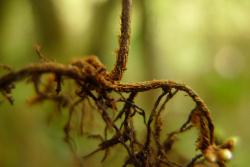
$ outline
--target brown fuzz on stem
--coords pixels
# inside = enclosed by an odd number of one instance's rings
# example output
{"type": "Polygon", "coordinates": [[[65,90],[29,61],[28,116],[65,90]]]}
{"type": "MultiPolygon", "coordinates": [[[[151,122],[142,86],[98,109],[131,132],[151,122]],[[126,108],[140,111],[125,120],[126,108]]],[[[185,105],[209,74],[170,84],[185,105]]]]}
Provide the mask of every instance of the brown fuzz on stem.
{"type": "Polygon", "coordinates": [[[110,79],[113,81],[120,81],[125,70],[126,70],[126,66],[129,52],[130,36],[130,26],[131,22],[130,18],[131,16],[132,0],[122,0],[122,5],[121,24],[121,30],[119,40],[119,48],[117,52],[117,56],[116,63],[114,68],[111,72],[110,75],[110,79]]]}

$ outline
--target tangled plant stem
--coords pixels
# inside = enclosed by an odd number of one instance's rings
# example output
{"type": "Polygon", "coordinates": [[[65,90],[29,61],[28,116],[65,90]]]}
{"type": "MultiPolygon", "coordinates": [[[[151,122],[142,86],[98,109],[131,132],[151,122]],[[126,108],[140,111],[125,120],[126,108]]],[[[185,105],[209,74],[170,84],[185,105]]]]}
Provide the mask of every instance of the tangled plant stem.
{"type": "MultiPolygon", "coordinates": [[[[65,136],[65,141],[72,146],[70,134],[71,128],[71,118],[75,111],[75,106],[82,103],[87,100],[94,102],[93,108],[98,112],[107,127],[104,130],[104,139],[98,135],[101,140],[99,147],[95,151],[83,157],[85,159],[99,151],[105,151],[104,161],[107,157],[109,149],[117,144],[121,144],[127,150],[127,158],[124,163],[124,166],[131,164],[135,166],[186,166],[175,163],[168,159],[168,154],[172,151],[172,147],[176,140],[178,134],[182,133],[196,126],[199,131],[197,146],[201,153],[190,161],[187,166],[194,166],[201,159],[202,163],[205,160],[225,167],[225,161],[231,158],[228,154],[232,151],[234,143],[229,141],[221,145],[216,145],[214,137],[214,126],[208,109],[206,105],[196,92],[186,85],[178,82],[167,80],[156,80],[132,83],[121,83],[120,81],[125,70],[129,51],[130,31],[131,0],[122,0],[121,32],[117,54],[117,59],[114,68],[111,72],[107,71],[104,65],[94,55],[84,59],[77,60],[68,65],[65,65],[47,60],[42,56],[43,62],[30,65],[18,71],[11,71],[0,77],[0,90],[4,96],[12,103],[11,91],[14,87],[13,86],[15,82],[28,78],[34,85],[37,95],[36,99],[32,101],[52,100],[69,108],[69,118],[64,128],[65,136]],[[195,102],[195,108],[191,111],[187,120],[178,130],[171,132],[163,141],[160,139],[163,124],[161,120],[165,105],[179,92],[184,92],[195,102]],[[141,108],[135,104],[136,95],[142,92],[155,90],[153,89],[161,89],[162,93],[157,99],[149,115],[148,119],[146,119],[146,112],[141,108]],[[62,81],[70,79],[75,81],[75,95],[77,99],[71,106],[68,98],[60,94],[62,81]],[[133,116],[139,115],[143,118],[146,128],[146,137],[145,141],[138,140],[134,126],[133,116]],[[53,79],[48,80],[44,90],[40,90],[41,86],[40,80],[43,75],[48,73],[54,75],[53,79]],[[120,110],[114,120],[109,113],[110,108],[112,111],[120,110]],[[113,137],[107,138],[108,129],[114,131],[113,137]],[[118,93],[121,99],[114,99],[112,92],[118,93]],[[124,103],[122,108],[117,107],[118,102],[124,103]],[[124,97],[122,93],[129,93],[128,98],[124,97]],[[56,82],[56,89],[52,86],[56,82]],[[121,123],[116,122],[120,119],[121,123]]],[[[37,50],[38,55],[43,55],[37,50]]]]}

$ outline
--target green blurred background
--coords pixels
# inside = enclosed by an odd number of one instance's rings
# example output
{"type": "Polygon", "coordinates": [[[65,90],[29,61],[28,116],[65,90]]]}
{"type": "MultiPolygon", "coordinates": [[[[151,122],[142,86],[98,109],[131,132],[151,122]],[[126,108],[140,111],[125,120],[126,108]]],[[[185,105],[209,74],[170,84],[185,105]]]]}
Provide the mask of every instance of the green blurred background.
{"type": "MultiPolygon", "coordinates": [[[[240,139],[229,167],[247,167],[250,149],[250,134],[249,130],[250,116],[250,91],[249,87],[250,83],[250,0],[244,0],[151,0],[134,0],[132,27],[132,38],[128,69],[122,81],[139,81],[155,79],[171,79],[186,83],[199,93],[211,110],[216,127],[216,135],[224,139],[232,136],[236,136],[240,139]]],[[[108,68],[112,69],[115,59],[120,23],[119,19],[121,7],[119,0],[0,0],[0,64],[7,64],[17,69],[38,60],[33,48],[35,44],[41,45],[46,56],[59,62],[67,63],[76,57],[91,55],[97,55],[108,68]]],[[[45,166],[73,166],[72,154],[67,146],[63,141],[63,133],[62,128],[66,119],[55,119],[48,124],[47,116],[53,111],[53,104],[47,103],[30,107],[25,101],[34,94],[33,87],[23,82],[18,84],[13,92],[15,99],[15,105],[11,106],[1,98],[0,109],[0,166],[7,167],[18,166],[22,167],[45,166]]],[[[191,105],[182,96],[178,96],[178,100],[170,105],[171,113],[167,116],[172,126],[183,121],[187,115],[186,107],[191,105]]],[[[99,143],[79,138],[77,142],[81,148],[90,148],[85,153],[93,149],[99,143]]],[[[116,166],[119,160],[124,158],[121,152],[120,159],[113,153],[103,165],[108,166],[116,166]]],[[[195,133],[185,138],[192,140],[180,144],[180,150],[191,148],[187,144],[194,145],[195,133]]],[[[98,166],[101,154],[89,161],[89,165],[98,166]]],[[[150,99],[146,97],[140,103],[145,106],[150,99]]],[[[188,156],[195,151],[183,153],[183,156],[188,156]]]]}

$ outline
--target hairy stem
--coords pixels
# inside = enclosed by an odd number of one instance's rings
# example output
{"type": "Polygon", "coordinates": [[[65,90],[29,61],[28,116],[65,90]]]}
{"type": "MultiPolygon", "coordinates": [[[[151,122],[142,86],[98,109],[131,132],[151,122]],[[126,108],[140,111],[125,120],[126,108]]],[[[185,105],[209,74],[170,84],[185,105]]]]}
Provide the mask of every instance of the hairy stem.
{"type": "Polygon", "coordinates": [[[122,5],[121,24],[121,29],[119,41],[119,48],[117,52],[116,62],[115,66],[111,72],[110,75],[110,79],[114,81],[120,81],[125,70],[126,70],[126,66],[129,52],[130,36],[130,27],[131,19],[130,21],[131,15],[132,0],[122,0],[122,5]]]}
{"type": "Polygon", "coordinates": [[[1,77],[0,78],[0,90],[4,88],[6,86],[14,82],[24,79],[33,75],[48,73],[53,73],[62,75],[67,76],[73,79],[79,79],[83,80],[85,76],[83,75],[82,71],[78,70],[80,69],[71,65],[61,65],[63,64],[48,62],[50,63],[33,64],[26,67],[18,71],[14,71],[7,74],[1,77]]]}
{"type": "MultiPolygon", "coordinates": [[[[209,111],[206,105],[203,100],[199,97],[197,93],[192,90],[191,88],[184,84],[169,80],[158,80],[148,81],[136,83],[119,83],[115,82],[115,83],[109,81],[105,79],[106,77],[104,72],[103,75],[96,76],[92,76],[94,80],[98,80],[99,86],[103,89],[108,89],[120,92],[141,92],[154,89],[161,88],[173,88],[177,90],[184,91],[191,97],[198,107],[200,111],[202,111],[208,122],[210,132],[209,136],[209,141],[208,145],[210,144],[214,144],[214,126],[211,119],[209,111]]],[[[68,77],[80,82],[86,82],[86,77],[90,76],[85,72],[91,73],[95,73],[95,71],[86,71],[87,66],[83,66],[80,68],[75,66],[69,65],[63,65],[58,63],[48,62],[50,63],[34,64],[26,67],[20,70],[15,72],[11,72],[1,77],[0,78],[0,90],[5,88],[9,85],[16,81],[18,81],[34,75],[46,73],[53,73],[68,77]]],[[[95,70],[93,67],[88,70],[95,70]]],[[[95,64],[94,62],[91,63],[95,64]]]]}

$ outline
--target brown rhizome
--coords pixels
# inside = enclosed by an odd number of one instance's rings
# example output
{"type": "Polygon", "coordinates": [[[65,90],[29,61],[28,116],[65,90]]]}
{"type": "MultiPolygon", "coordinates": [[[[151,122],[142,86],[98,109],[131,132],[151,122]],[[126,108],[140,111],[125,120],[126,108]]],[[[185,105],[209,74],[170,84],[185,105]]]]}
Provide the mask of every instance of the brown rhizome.
{"type": "Polygon", "coordinates": [[[68,108],[68,120],[64,126],[65,140],[72,150],[73,154],[75,154],[70,134],[71,130],[72,119],[76,106],[87,103],[95,110],[97,110],[105,125],[104,135],[99,135],[85,134],[93,138],[99,138],[101,142],[96,150],[80,158],[76,155],[80,167],[85,165],[83,161],[99,151],[105,151],[103,162],[108,155],[108,151],[118,144],[124,147],[128,156],[124,161],[124,166],[130,165],[137,166],[186,166],[190,167],[207,161],[221,167],[226,166],[226,161],[231,159],[234,143],[231,139],[223,144],[216,144],[214,133],[214,125],[211,118],[210,113],[206,105],[199,95],[188,86],[184,84],[169,80],[156,80],[141,82],[124,83],[120,82],[125,71],[129,53],[131,12],[132,0],[122,0],[121,29],[119,41],[119,47],[117,51],[116,63],[112,71],[109,72],[96,56],[90,56],[84,59],[77,60],[67,65],[62,64],[49,60],[43,56],[38,48],[36,48],[37,53],[43,62],[32,64],[17,71],[13,70],[7,66],[1,66],[9,72],[0,77],[0,90],[3,96],[13,105],[13,100],[11,93],[15,83],[24,79],[28,79],[29,83],[33,84],[36,92],[36,96],[29,100],[30,103],[38,103],[44,100],[51,100],[58,104],[68,108]],[[175,97],[178,92],[183,92],[188,95],[195,104],[194,108],[190,113],[187,119],[179,129],[170,133],[162,141],[162,114],[167,103],[175,97]],[[199,131],[196,148],[201,151],[198,155],[185,164],[179,164],[169,159],[168,155],[172,150],[173,145],[176,141],[178,135],[191,129],[196,127],[199,131]],[[157,98],[149,115],[142,108],[135,104],[135,99],[138,94],[156,89],[160,89],[162,93],[157,98]],[[146,129],[145,136],[145,140],[139,140],[134,125],[133,117],[138,115],[143,118],[144,124],[146,129]],[[67,80],[72,80],[76,83],[74,89],[75,93],[74,100],[62,94],[62,82],[67,80]],[[47,79],[46,84],[41,83],[42,77],[47,74],[51,74],[51,77],[47,79]],[[106,135],[111,131],[112,137],[106,135]],[[123,105],[118,108],[118,103],[123,105]],[[118,98],[112,96],[115,94],[118,98]],[[128,94],[127,98],[124,94],[128,94]],[[112,118],[111,114],[115,114],[112,118]]]}

